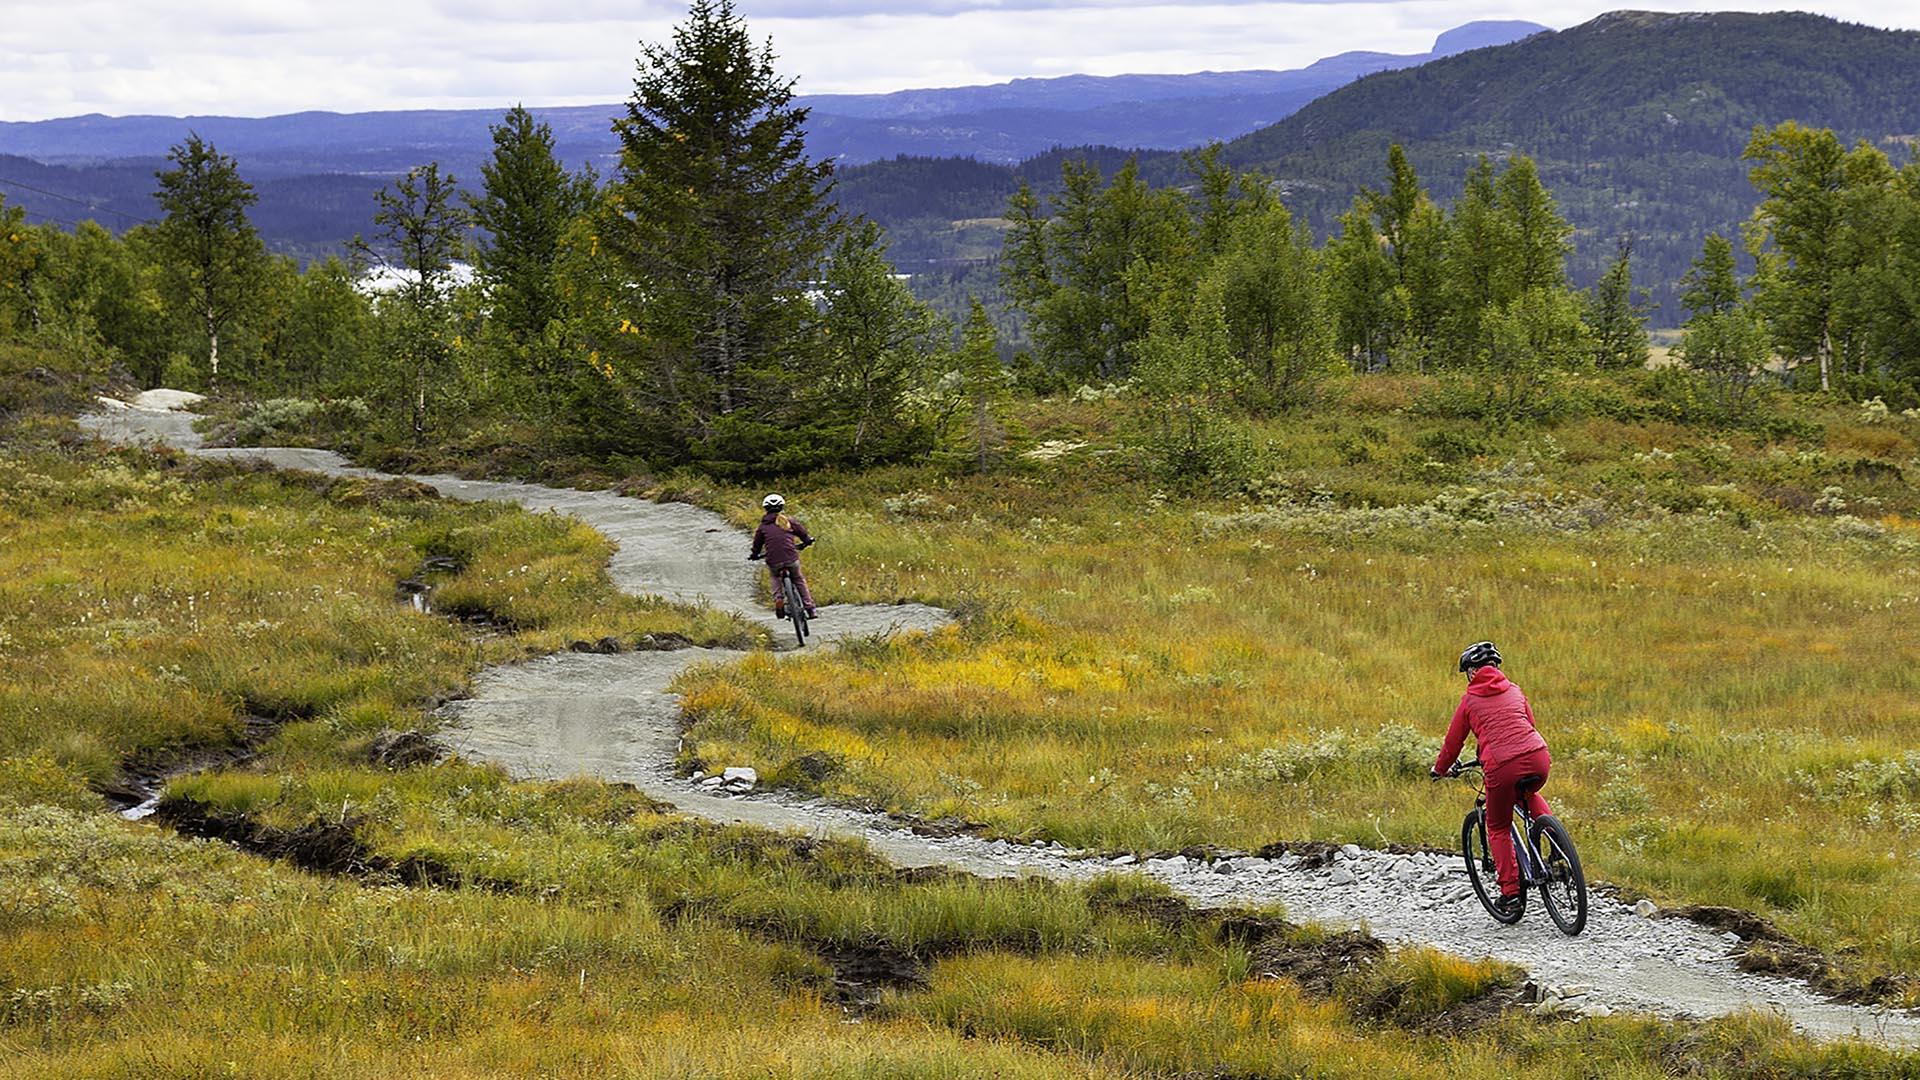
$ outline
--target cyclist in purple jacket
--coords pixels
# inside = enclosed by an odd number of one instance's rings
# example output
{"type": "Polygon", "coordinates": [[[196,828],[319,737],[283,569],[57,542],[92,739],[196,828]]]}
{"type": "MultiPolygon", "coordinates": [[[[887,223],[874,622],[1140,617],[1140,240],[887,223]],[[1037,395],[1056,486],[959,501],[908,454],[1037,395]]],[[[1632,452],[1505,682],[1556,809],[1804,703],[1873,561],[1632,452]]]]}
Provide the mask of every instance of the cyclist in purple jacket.
{"type": "Polygon", "coordinates": [[[764,516],[754,534],[750,559],[765,559],[773,586],[776,617],[785,617],[783,598],[779,580],[782,569],[791,568],[809,618],[816,617],[815,605],[800,565],[799,551],[814,542],[805,526],[785,513],[785,500],[780,494],[769,494],[763,501],[764,516]]]}

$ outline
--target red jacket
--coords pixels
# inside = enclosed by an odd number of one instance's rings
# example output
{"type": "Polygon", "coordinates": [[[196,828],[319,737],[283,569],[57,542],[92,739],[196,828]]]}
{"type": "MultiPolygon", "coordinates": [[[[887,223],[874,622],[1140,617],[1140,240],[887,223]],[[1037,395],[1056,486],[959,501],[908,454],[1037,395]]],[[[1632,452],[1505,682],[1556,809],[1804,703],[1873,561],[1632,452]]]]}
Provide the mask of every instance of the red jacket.
{"type": "Polygon", "coordinates": [[[1442,774],[1457,761],[1469,727],[1475,735],[1479,757],[1490,774],[1501,764],[1532,751],[1545,749],[1547,744],[1538,731],[1527,698],[1497,667],[1483,666],[1476,671],[1454,714],[1444,743],[1433,770],[1442,774]]]}

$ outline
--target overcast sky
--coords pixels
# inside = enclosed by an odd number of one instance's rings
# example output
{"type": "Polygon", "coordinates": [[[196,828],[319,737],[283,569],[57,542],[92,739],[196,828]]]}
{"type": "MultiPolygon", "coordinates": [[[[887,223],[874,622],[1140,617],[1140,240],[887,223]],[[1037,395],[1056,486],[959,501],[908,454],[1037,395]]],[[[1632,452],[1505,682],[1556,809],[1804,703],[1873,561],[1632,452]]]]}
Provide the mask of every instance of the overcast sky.
{"type": "MultiPolygon", "coordinates": [[[[0,0],[0,120],[26,120],[91,113],[266,115],[291,111],[586,104],[620,101],[628,94],[637,40],[662,37],[684,10],[683,3],[658,0],[564,0],[556,4],[507,0],[0,0]]],[[[1476,19],[1525,18],[1561,29],[1587,20],[1609,6],[1560,0],[1332,0],[1169,3],[1164,0],[738,0],[756,35],[772,37],[786,73],[799,77],[801,92],[871,91],[995,82],[1022,76],[1288,68],[1348,49],[1422,53],[1439,31],[1476,19]]],[[[1872,25],[1920,28],[1920,4],[1911,0],[1812,0],[1797,6],[1872,25]]],[[[1624,0],[1613,7],[1696,11],[1702,4],[1624,0]]],[[[1787,6],[1778,0],[1730,0],[1715,9],[1770,10],[1787,6]]]]}

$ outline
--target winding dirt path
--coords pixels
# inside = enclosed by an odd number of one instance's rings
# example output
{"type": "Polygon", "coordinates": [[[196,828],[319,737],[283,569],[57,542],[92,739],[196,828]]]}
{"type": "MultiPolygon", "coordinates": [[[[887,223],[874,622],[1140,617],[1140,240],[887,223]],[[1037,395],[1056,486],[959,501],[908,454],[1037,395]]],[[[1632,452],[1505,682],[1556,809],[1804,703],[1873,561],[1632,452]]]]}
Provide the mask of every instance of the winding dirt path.
{"type": "MultiPolygon", "coordinates": [[[[562,654],[486,670],[476,678],[472,698],[447,706],[443,736],[464,755],[498,763],[517,777],[556,779],[582,775],[627,782],[689,814],[710,820],[860,839],[900,866],[942,865],[988,877],[1034,874],[1080,881],[1125,865],[1163,881],[1201,906],[1282,904],[1294,920],[1364,925],[1386,942],[1426,944],[1465,956],[1490,956],[1526,968],[1539,983],[1580,989],[1573,1006],[1598,1011],[1634,1010],[1672,1017],[1711,1017],[1744,1010],[1784,1013],[1800,1030],[1822,1037],[1856,1036],[1878,1043],[1920,1047],[1920,1015],[1832,1003],[1797,981],[1742,973],[1731,956],[1739,941],[1685,920],[1644,918],[1612,899],[1595,895],[1585,934],[1568,940],[1535,908],[1519,927],[1498,927],[1481,911],[1456,857],[1400,856],[1348,847],[1330,866],[1310,867],[1294,857],[1197,862],[1176,858],[1139,864],[1046,847],[967,837],[920,837],[888,818],[774,792],[735,798],[701,788],[673,772],[680,731],[679,703],[667,688],[675,676],[693,665],[738,657],[721,649],[619,654],[562,654]]],[[[510,501],[532,510],[569,513],[604,533],[619,545],[609,567],[616,585],[628,591],[714,607],[773,625],[752,594],[756,568],[744,561],[745,538],[720,516],[698,508],[526,484],[421,476],[415,478],[456,499],[510,501]]],[[[84,426],[112,442],[162,442],[202,456],[253,460],[326,474],[379,477],[330,452],[299,449],[216,449],[203,447],[179,398],[162,396],[81,418],[84,426]]],[[[950,621],[946,612],[919,605],[863,606],[823,607],[817,641],[882,632],[931,630],[950,621]]]]}

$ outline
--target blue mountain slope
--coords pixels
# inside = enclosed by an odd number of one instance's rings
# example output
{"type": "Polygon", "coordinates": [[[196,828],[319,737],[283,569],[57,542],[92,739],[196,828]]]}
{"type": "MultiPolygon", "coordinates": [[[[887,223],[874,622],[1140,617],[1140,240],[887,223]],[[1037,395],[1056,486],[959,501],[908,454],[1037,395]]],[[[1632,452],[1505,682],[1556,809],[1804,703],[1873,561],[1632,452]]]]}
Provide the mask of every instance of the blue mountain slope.
{"type": "MultiPolygon", "coordinates": [[[[1011,163],[1058,145],[1101,143],[1168,149],[1235,137],[1283,118],[1320,95],[1370,73],[1420,64],[1439,56],[1519,38],[1544,29],[1530,22],[1472,23],[1441,34],[1433,51],[1423,54],[1345,53],[1297,70],[1021,79],[1000,85],[905,91],[879,95],[814,95],[800,100],[813,111],[809,144],[816,154],[850,164],[908,154],[958,155],[1011,163]]],[[[417,163],[437,159],[459,174],[470,174],[491,145],[486,128],[499,120],[500,110],[408,110],[349,114],[309,112],[262,118],[90,115],[49,121],[0,123],[0,152],[52,163],[82,164],[161,155],[190,131],[198,132],[257,176],[294,176],[319,172],[391,174],[417,163]]],[[[617,148],[610,124],[620,105],[537,108],[535,113],[554,128],[559,151],[574,164],[609,161],[617,148]]]]}

